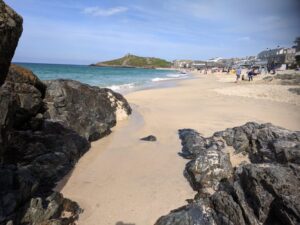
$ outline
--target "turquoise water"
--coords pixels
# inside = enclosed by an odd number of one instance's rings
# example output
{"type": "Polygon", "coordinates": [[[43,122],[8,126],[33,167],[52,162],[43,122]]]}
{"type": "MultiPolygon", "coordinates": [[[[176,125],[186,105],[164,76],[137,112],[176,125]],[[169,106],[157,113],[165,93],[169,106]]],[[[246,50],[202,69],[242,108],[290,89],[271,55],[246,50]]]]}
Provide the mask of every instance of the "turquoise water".
{"type": "Polygon", "coordinates": [[[71,79],[75,80],[95,86],[103,87],[107,87],[112,89],[116,91],[124,92],[139,88],[147,87],[151,87],[155,86],[164,81],[170,80],[183,79],[187,77],[187,74],[182,74],[176,71],[168,70],[143,69],[131,68],[122,68],[100,67],[94,67],[82,65],[41,64],[30,63],[16,63],[33,71],[41,80],[64,79],[71,79]]]}

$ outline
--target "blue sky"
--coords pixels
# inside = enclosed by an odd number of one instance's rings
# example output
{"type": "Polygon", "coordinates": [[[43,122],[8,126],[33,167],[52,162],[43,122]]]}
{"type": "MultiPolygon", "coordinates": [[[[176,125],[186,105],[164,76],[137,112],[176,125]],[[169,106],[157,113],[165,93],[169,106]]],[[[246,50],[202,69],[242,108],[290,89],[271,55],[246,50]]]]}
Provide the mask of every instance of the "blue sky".
{"type": "Polygon", "coordinates": [[[14,61],[23,62],[67,63],[76,64],[87,64],[120,57],[127,53],[145,56],[152,56],[164,58],[169,60],[180,59],[207,59],[213,57],[236,57],[252,55],[256,55],[259,51],[279,45],[287,47],[291,46],[296,36],[300,36],[300,0],[104,0],[100,1],[92,0],[5,0],[8,4],[24,17],[24,31],[15,54],[14,61]]]}

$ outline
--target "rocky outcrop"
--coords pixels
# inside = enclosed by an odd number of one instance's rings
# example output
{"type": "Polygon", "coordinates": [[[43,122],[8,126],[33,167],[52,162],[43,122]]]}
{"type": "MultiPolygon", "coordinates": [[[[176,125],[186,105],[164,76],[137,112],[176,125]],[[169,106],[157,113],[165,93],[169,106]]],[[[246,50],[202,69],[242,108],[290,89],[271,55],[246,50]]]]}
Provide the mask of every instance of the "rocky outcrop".
{"type": "Polygon", "coordinates": [[[109,133],[111,127],[115,125],[118,117],[124,117],[131,113],[131,108],[125,99],[120,95],[108,89],[101,89],[69,80],[48,81],[45,85],[29,70],[13,65],[10,69],[5,82],[0,88],[0,123],[1,129],[0,150],[0,225],[5,224],[10,221],[15,225],[20,224],[73,224],[78,217],[81,210],[78,205],[70,200],[64,198],[58,193],[51,191],[56,183],[73,168],[78,159],[89,149],[90,145],[89,141],[95,140],[109,133]]]}
{"type": "Polygon", "coordinates": [[[82,211],[77,203],[65,198],[59,193],[51,191],[57,182],[71,170],[79,159],[90,147],[89,141],[95,140],[109,133],[111,127],[115,125],[117,120],[131,113],[131,108],[125,99],[120,95],[108,89],[102,89],[86,85],[73,81],[48,81],[47,85],[42,82],[30,71],[19,66],[13,65],[8,69],[22,30],[22,18],[0,0],[0,143],[0,225],[17,225],[21,224],[32,225],[63,225],[74,224],[82,211]]]}
{"type": "Polygon", "coordinates": [[[194,130],[187,129],[179,131],[183,146],[182,156],[193,159],[188,163],[185,170],[192,185],[198,193],[187,205],[171,212],[157,221],[155,225],[200,225],[204,224],[245,225],[259,224],[274,225],[282,224],[295,225],[300,223],[300,196],[299,192],[300,180],[300,132],[294,132],[269,124],[248,123],[242,126],[228,129],[216,133],[210,138],[203,137],[194,130]],[[250,163],[242,163],[229,171],[230,165],[229,157],[221,158],[228,146],[233,146],[235,154],[243,154],[249,157],[250,163]],[[209,157],[213,149],[215,156],[211,161],[209,157]],[[217,173],[213,172],[215,168],[223,172],[217,173]],[[212,187],[211,192],[207,191],[207,186],[212,187]],[[210,162],[202,160],[206,157],[210,162]]]}
{"type": "MultiPolygon", "coordinates": [[[[7,76],[5,83],[0,88],[1,147],[0,158],[0,224],[4,224],[10,220],[17,224],[23,220],[24,213],[32,206],[28,203],[39,197],[44,202],[43,207],[47,203],[46,199],[51,195],[53,186],[68,172],[72,169],[77,160],[87,151],[90,145],[88,141],[79,135],[74,131],[54,122],[45,120],[43,114],[46,109],[43,99],[46,86],[31,72],[17,66],[12,66],[7,76]]],[[[58,202],[57,205],[60,205],[69,200],[65,199],[58,202]]],[[[58,213],[51,215],[51,219],[58,218],[58,213]]]]}
{"type": "Polygon", "coordinates": [[[228,178],[232,175],[232,167],[229,158],[227,154],[221,151],[225,146],[223,142],[214,137],[210,138],[206,138],[202,137],[199,133],[193,130],[189,129],[179,130],[179,135],[182,141],[183,148],[181,156],[192,159],[186,166],[185,171],[185,175],[191,185],[195,190],[199,190],[211,192],[212,190],[216,190],[220,181],[223,179],[228,178]]]}
{"type": "Polygon", "coordinates": [[[121,95],[109,89],[95,87],[83,84],[79,82],[70,80],[56,80],[45,82],[47,86],[46,95],[44,100],[47,105],[47,110],[45,114],[46,118],[60,123],[65,126],[75,131],[83,137],[90,141],[96,140],[110,133],[110,128],[114,126],[118,120],[122,119],[131,113],[131,109],[125,98],[121,95]]]}
{"type": "Polygon", "coordinates": [[[58,193],[52,192],[52,189],[58,181],[72,169],[77,161],[90,147],[89,141],[95,140],[109,133],[111,127],[115,125],[118,117],[127,116],[131,111],[129,104],[122,96],[108,89],[102,89],[85,85],[75,81],[66,80],[50,81],[45,84],[38,79],[32,72],[18,66],[12,65],[5,82],[0,88],[0,120],[1,124],[0,153],[0,225],[12,220],[14,225],[19,224],[73,224],[81,211],[78,205],[70,200],[64,198],[58,193]]]}
{"type": "Polygon", "coordinates": [[[8,70],[16,48],[23,29],[22,26],[23,20],[21,16],[20,16],[12,9],[3,2],[3,0],[0,0],[0,87],[4,83],[8,70]]]}

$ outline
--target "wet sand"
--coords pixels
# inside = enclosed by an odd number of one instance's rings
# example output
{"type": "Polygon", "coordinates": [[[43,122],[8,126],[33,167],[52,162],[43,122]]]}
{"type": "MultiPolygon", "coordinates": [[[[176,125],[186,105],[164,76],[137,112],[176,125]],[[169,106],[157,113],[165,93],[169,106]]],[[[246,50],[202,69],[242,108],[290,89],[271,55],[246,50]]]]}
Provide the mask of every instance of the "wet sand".
{"type": "MultiPolygon", "coordinates": [[[[90,151],[82,157],[76,166],[62,190],[64,195],[78,202],[85,211],[80,217],[79,224],[98,225],[120,225],[124,224],[137,225],[151,225],[162,215],[167,214],[170,210],[184,205],[186,199],[193,198],[195,193],[183,176],[183,172],[186,160],[177,155],[181,148],[177,132],[180,128],[194,128],[204,135],[208,136],[217,131],[230,127],[241,125],[249,121],[255,121],[261,123],[269,122],[293,130],[300,130],[300,106],[292,102],[276,101],[269,98],[260,98],[249,96],[239,96],[239,91],[231,95],[227,94],[238,87],[234,82],[234,76],[226,78],[228,82],[219,82],[219,75],[201,75],[197,74],[195,79],[180,81],[176,87],[138,91],[125,95],[135,111],[133,115],[118,124],[113,130],[112,134],[92,144],[90,151]],[[158,142],[143,142],[138,139],[151,134],[156,135],[158,142]],[[226,93],[217,91],[226,88],[226,93]]],[[[295,95],[295,101],[299,101],[299,96],[295,95]]],[[[255,84],[250,86],[255,89],[255,84]]]]}

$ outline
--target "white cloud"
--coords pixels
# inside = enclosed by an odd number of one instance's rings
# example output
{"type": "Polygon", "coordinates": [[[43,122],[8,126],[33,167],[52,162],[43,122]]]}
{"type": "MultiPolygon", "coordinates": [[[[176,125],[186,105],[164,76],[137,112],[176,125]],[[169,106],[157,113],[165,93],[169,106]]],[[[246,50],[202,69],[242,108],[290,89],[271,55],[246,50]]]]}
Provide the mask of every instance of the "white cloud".
{"type": "Polygon", "coordinates": [[[88,7],[83,10],[83,13],[94,16],[110,16],[121,13],[125,12],[129,9],[125,7],[117,7],[105,9],[101,8],[96,6],[97,7],[88,7]]]}

